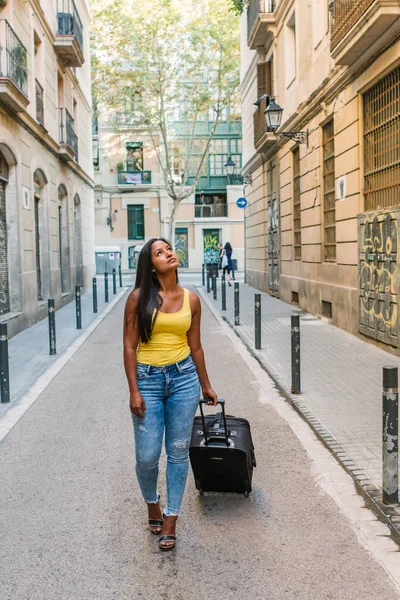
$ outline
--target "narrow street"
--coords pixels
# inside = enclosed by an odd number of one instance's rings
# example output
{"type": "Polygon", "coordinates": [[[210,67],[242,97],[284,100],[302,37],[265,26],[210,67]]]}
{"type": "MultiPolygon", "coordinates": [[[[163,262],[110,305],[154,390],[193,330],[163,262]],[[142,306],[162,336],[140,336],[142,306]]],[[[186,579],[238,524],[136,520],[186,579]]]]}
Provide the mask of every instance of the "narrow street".
{"type": "MultiPolygon", "coordinates": [[[[296,413],[283,400],[266,374],[227,331],[203,303],[203,344],[212,383],[219,395],[226,399],[228,413],[250,419],[258,464],[250,497],[215,494],[199,496],[190,473],[178,530],[177,548],[168,554],[159,552],[157,538],[148,532],[145,509],[135,477],[133,434],[128,405],[128,391],[122,361],[122,327],[124,299],[118,303],[1,443],[0,473],[0,525],[1,531],[0,562],[1,600],[137,600],[283,600],[364,600],[399,597],[399,590],[389,572],[354,521],[368,521],[372,531],[380,530],[380,525],[361,501],[348,477],[296,413]],[[346,512],[340,505],[350,490],[351,505],[346,512]],[[317,462],[305,449],[316,448],[317,462]]],[[[381,540],[392,564],[398,565],[399,554],[382,524],[381,540]]],[[[163,474],[160,489],[165,490],[163,474]]]]}

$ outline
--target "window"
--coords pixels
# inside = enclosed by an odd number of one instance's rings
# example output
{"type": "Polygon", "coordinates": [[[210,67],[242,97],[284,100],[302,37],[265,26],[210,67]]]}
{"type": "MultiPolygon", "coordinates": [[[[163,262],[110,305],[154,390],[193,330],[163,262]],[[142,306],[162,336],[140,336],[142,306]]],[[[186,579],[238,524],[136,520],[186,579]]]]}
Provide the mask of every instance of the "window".
{"type": "Polygon", "coordinates": [[[286,24],[285,33],[285,64],[286,86],[289,87],[296,77],[297,68],[296,67],[297,56],[296,49],[296,27],[295,14],[294,12],[286,24]]]}
{"type": "Polygon", "coordinates": [[[323,127],[323,195],[324,217],[324,260],[330,262],[336,261],[336,227],[335,204],[335,176],[334,153],[334,121],[332,120],[323,127]]]}
{"type": "Polygon", "coordinates": [[[145,235],[144,220],[144,205],[127,205],[128,213],[128,240],[138,240],[144,239],[145,235]]]}
{"type": "Polygon", "coordinates": [[[293,219],[294,241],[294,260],[301,260],[302,256],[301,237],[301,211],[300,178],[300,165],[299,148],[297,147],[293,152],[293,219]]]}
{"type": "Polygon", "coordinates": [[[144,167],[143,150],[143,142],[127,142],[126,145],[126,167],[127,171],[132,172],[138,172],[143,171],[144,167]]]}
{"type": "Polygon", "coordinates": [[[364,103],[364,174],[365,179],[364,190],[366,211],[394,206],[399,204],[400,185],[400,148],[399,144],[400,134],[400,67],[398,67],[366,92],[363,97],[364,103]]]}

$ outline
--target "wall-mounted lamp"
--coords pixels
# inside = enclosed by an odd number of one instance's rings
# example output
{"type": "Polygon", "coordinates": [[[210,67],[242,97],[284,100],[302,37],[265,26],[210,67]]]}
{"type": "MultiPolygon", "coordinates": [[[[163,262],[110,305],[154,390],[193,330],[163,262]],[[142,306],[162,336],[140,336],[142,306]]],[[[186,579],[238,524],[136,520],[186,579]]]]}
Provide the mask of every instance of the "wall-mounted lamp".
{"type": "Polygon", "coordinates": [[[308,143],[308,132],[278,132],[282,119],[283,108],[278,105],[275,101],[275,99],[267,94],[265,94],[253,104],[259,106],[262,100],[266,99],[266,108],[264,112],[265,120],[266,118],[267,131],[275,133],[281,137],[289,138],[301,144],[308,143]]]}
{"type": "Polygon", "coordinates": [[[113,212],[113,220],[116,221],[118,220],[118,211],[116,208],[113,212]]]}

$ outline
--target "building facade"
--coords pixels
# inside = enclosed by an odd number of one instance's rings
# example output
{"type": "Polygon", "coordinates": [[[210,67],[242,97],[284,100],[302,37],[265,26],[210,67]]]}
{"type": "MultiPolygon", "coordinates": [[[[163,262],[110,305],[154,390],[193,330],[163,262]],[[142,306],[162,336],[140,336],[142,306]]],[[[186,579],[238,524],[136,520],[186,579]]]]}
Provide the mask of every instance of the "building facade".
{"type": "Polygon", "coordinates": [[[93,175],[91,133],[91,90],[88,4],[83,0],[38,0],[2,0],[0,11],[0,319],[7,322],[10,336],[46,316],[48,298],[54,298],[56,309],[74,298],[75,284],[88,287],[94,268],[94,248],[93,175]]]}
{"type": "MultiPolygon", "coordinates": [[[[148,135],[135,121],[134,111],[102,115],[94,123],[93,129],[95,178],[96,182],[95,197],[96,249],[100,256],[121,252],[121,263],[124,271],[135,269],[139,249],[149,238],[162,236],[168,238],[173,204],[165,189],[159,163],[148,135]]],[[[238,175],[241,167],[241,121],[226,119],[217,126],[196,192],[181,203],[176,213],[174,242],[181,264],[181,269],[200,270],[203,262],[214,262],[219,242],[229,241],[234,248],[239,270],[244,268],[244,210],[237,207],[236,202],[243,193],[242,177],[238,175]],[[228,178],[224,167],[229,155],[236,166],[236,174],[228,178]]],[[[175,122],[174,148],[171,153],[171,171],[174,177],[180,175],[182,152],[189,136],[184,122],[175,122]]],[[[207,139],[212,123],[206,120],[198,123],[191,163],[194,169],[201,155],[198,142],[207,139]]],[[[193,183],[193,177],[188,179],[188,184],[193,183]]]]}
{"type": "Polygon", "coordinates": [[[241,82],[243,121],[243,173],[247,182],[246,191],[249,202],[245,217],[246,276],[249,283],[313,313],[329,317],[335,325],[396,348],[400,346],[398,301],[400,154],[400,2],[392,0],[276,0],[251,0],[246,13],[242,15],[242,65],[241,82]],[[265,112],[272,97],[283,110],[282,126],[274,133],[266,127],[265,112]]]}

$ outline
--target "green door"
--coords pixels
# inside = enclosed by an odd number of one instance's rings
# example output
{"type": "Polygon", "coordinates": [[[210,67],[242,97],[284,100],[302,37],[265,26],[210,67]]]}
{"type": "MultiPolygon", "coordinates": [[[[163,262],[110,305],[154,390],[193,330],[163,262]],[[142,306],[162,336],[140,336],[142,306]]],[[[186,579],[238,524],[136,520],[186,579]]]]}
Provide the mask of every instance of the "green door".
{"type": "Polygon", "coordinates": [[[218,245],[220,241],[220,229],[204,229],[203,232],[204,262],[206,264],[214,264],[219,262],[219,252],[218,245]]]}

